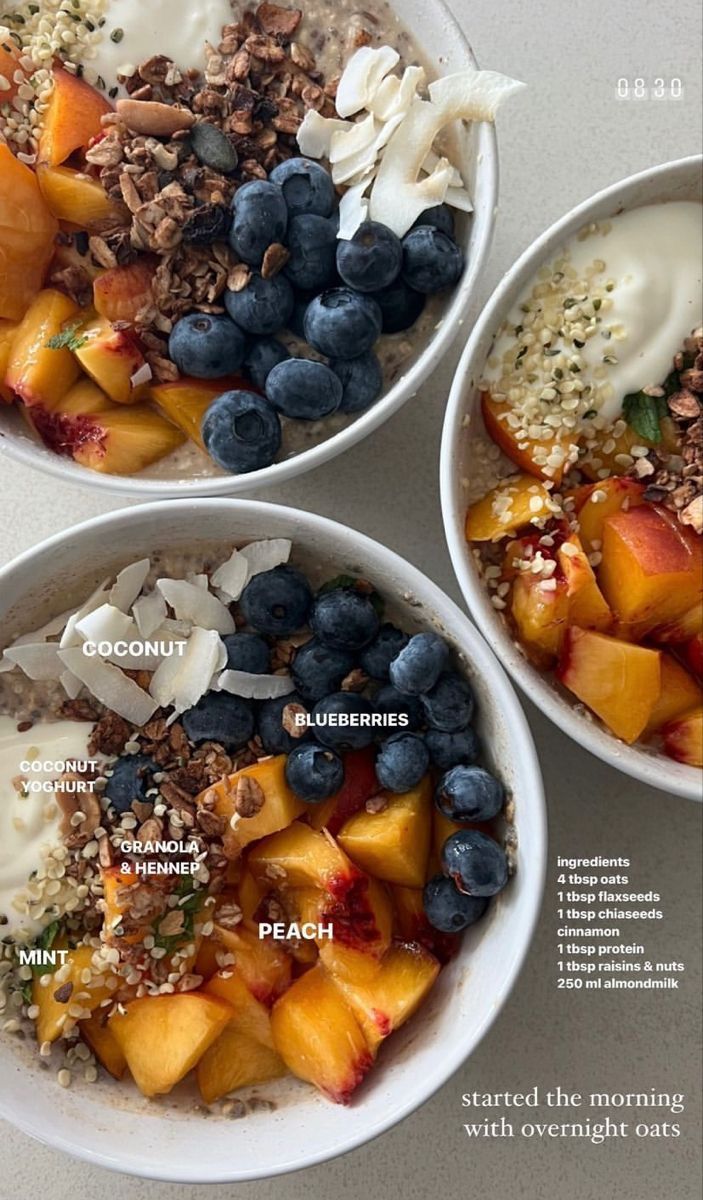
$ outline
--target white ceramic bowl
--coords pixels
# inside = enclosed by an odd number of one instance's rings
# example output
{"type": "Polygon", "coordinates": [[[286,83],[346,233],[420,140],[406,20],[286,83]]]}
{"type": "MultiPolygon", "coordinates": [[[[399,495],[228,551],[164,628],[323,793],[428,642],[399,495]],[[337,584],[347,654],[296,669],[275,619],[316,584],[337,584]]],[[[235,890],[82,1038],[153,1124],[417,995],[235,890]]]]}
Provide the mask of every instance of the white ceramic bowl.
{"type": "Polygon", "coordinates": [[[280,536],[291,538],[301,555],[310,555],[333,576],[341,572],[363,573],[387,598],[398,597],[390,611],[410,629],[432,624],[444,634],[462,657],[477,695],[480,731],[487,754],[514,796],[518,870],[507,888],[491,906],[488,917],[468,932],[457,959],[441,972],[438,983],[420,1012],[383,1047],[379,1063],[345,1109],[324,1101],[306,1085],[286,1081],[259,1090],[280,1102],[275,1112],[259,1112],[239,1121],[180,1110],[166,1112],[111,1081],[64,1091],[40,1068],[38,1056],[6,1035],[0,1039],[1,1115],[38,1139],[89,1162],[136,1175],[178,1182],[240,1181],[274,1175],[318,1163],[363,1144],[400,1121],[444,1084],[479,1042],[506,1001],[530,944],[542,896],[546,849],[545,811],[539,766],[527,723],[506,675],[465,615],[426,577],[386,548],[351,529],[309,513],[252,501],[208,500],[141,506],[94,519],[38,545],[0,572],[0,622],[7,638],[75,601],[108,572],[156,549],[205,549],[208,544],[280,536]]]}
{"type": "Polygon", "coordinates": [[[466,500],[460,480],[467,475],[468,449],[473,429],[483,429],[478,387],[495,334],[524,286],[557,251],[587,223],[607,219],[624,210],[665,201],[701,199],[701,157],[695,156],[655,167],[620,181],[585,201],[545,231],[514,264],[490,298],[472,332],[456,372],[446,412],[441,449],[441,500],[446,535],[457,578],[474,620],[516,682],[555,724],[581,745],[612,766],[645,783],[686,798],[701,800],[700,772],[646,748],[625,745],[595,721],[580,715],[566,693],[529,663],[512,638],[506,624],[493,607],[464,536],[466,500]]]}
{"type": "MultiPolygon", "coordinates": [[[[373,432],[414,395],[448,350],[467,311],[489,251],[492,238],[498,190],[498,153],[494,126],[484,123],[474,126],[462,164],[475,208],[470,220],[458,213],[456,229],[466,257],[466,270],[427,346],[382,398],[348,426],[315,446],[269,467],[248,474],[190,478],[167,475],[165,469],[158,478],[105,475],[83,467],[48,450],[31,434],[18,412],[0,405],[0,450],[30,467],[44,471],[64,481],[135,498],[231,495],[246,493],[263,486],[274,486],[317,467],[340,454],[373,432]]],[[[414,34],[427,62],[439,77],[477,64],[469,42],[442,0],[398,0],[397,8],[406,27],[414,34]]]]}

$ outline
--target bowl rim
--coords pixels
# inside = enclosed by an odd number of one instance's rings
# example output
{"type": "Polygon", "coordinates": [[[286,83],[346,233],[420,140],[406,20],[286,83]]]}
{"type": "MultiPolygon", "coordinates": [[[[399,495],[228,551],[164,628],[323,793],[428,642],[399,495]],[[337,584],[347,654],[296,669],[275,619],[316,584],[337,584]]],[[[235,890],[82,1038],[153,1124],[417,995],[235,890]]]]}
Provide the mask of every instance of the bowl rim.
{"type": "Polygon", "coordinates": [[[636,746],[628,746],[588,717],[584,717],[556,690],[554,683],[528,662],[493,609],[485,587],[477,573],[465,540],[456,457],[460,440],[468,434],[463,422],[467,413],[472,422],[476,411],[476,392],[471,399],[472,377],[482,367],[485,354],[479,355],[483,341],[497,330],[523,284],[555,250],[587,221],[593,209],[611,200],[623,199],[622,209],[628,208],[628,195],[641,184],[688,172],[700,174],[703,155],[690,155],[647,168],[610,184],[579,203],[537,236],[520,254],[495,288],[473,327],[454,376],[445,413],[440,450],[440,496],[445,535],[455,574],[472,618],[516,684],[552,722],[578,744],[615,769],[639,781],[685,799],[702,801],[699,770],[636,746]]]}
{"type": "MultiPolygon", "coordinates": [[[[363,562],[380,556],[446,625],[451,636],[459,638],[474,671],[484,679],[490,679],[493,704],[509,720],[515,761],[519,766],[525,815],[529,814],[534,849],[527,872],[522,866],[523,893],[521,897],[515,952],[510,956],[501,985],[478,1027],[463,1038],[459,1028],[453,1044],[435,1057],[435,1066],[380,1119],[358,1127],[333,1145],[265,1170],[200,1166],[176,1173],[163,1166],[144,1167],[143,1163],[84,1147],[78,1139],[34,1125],[32,1114],[19,1114],[13,1106],[8,1088],[0,1096],[0,1115],[28,1135],[89,1164],[147,1179],[178,1183],[243,1182],[282,1175],[326,1162],[374,1140],[420,1107],[456,1073],[485,1036],[507,1000],[519,976],[532,943],[541,909],[546,875],[548,840],[546,805],[539,759],[528,722],[512,683],[494,653],[463,610],[426,575],[394,551],[357,530],[316,513],[259,500],[207,497],[196,504],[200,513],[231,511],[234,528],[238,512],[259,519],[263,527],[269,518],[283,517],[310,535],[319,530],[353,539],[355,552],[363,562]]],[[[193,513],[192,501],[166,501],[118,509],[90,518],[37,544],[0,569],[0,586],[15,572],[25,570],[38,555],[46,557],[65,542],[78,543],[87,535],[129,525],[134,514],[153,519],[156,541],[158,537],[156,525],[161,517],[171,519],[180,511],[193,513]]]]}
{"type": "MultiPolygon", "coordinates": [[[[274,487],[314,470],[350,449],[371,434],[414,397],[448,351],[471,307],[477,283],[483,271],[493,242],[499,190],[499,160],[495,123],[479,122],[471,125],[474,132],[473,157],[485,191],[484,234],[477,243],[458,287],[423,351],[383,397],[344,428],[318,444],[268,467],[243,474],[175,480],[112,475],[70,465],[59,455],[43,450],[32,442],[17,439],[13,431],[0,430],[0,453],[49,476],[99,492],[149,500],[186,497],[226,496],[240,495],[262,487],[274,487]]],[[[441,12],[456,45],[469,66],[478,69],[478,63],[470,42],[445,0],[431,0],[441,12]]]]}

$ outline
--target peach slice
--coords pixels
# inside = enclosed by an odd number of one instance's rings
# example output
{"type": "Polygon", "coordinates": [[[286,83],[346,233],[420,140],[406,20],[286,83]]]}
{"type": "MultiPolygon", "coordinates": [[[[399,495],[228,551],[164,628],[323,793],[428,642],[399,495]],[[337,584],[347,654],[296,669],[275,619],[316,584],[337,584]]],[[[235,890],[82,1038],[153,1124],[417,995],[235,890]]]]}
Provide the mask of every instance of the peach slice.
{"type": "Polygon", "coordinates": [[[108,1026],[125,1055],[129,1069],[140,1091],[147,1097],[166,1094],[192,1069],[229,1023],[233,1012],[230,1006],[220,999],[197,991],[144,997],[130,1002],[123,1013],[117,1011],[109,1019],[108,1026]]]}
{"type": "Polygon", "coordinates": [[[481,393],[482,413],[486,429],[491,438],[520,469],[531,475],[552,480],[558,485],[561,481],[564,473],[564,467],[555,468],[552,475],[547,475],[543,467],[536,463],[534,456],[537,450],[545,451],[548,456],[555,449],[561,450],[566,459],[571,446],[577,439],[575,434],[556,436],[550,441],[537,441],[524,437],[522,433],[511,428],[507,417],[511,410],[508,402],[494,400],[489,393],[481,393]]]}
{"type": "Polygon", "coordinates": [[[604,522],[607,518],[617,512],[638,506],[644,503],[643,495],[645,490],[643,483],[627,478],[612,477],[592,485],[579,489],[575,497],[579,528],[578,532],[584,549],[587,554],[602,547],[604,522]]]}
{"type": "Polygon", "coordinates": [[[40,162],[53,167],[62,164],[75,150],[87,148],[91,141],[102,134],[102,116],[113,110],[111,106],[99,92],[83,80],[58,66],[53,72],[53,89],[41,132],[38,157],[40,162]]]}
{"type": "Polygon", "coordinates": [[[660,652],[631,644],[613,637],[572,626],[566,632],[557,674],[562,684],[598,715],[613,733],[627,743],[632,743],[644,732],[661,691],[660,652]]]}
{"type": "Polygon", "coordinates": [[[562,578],[543,579],[530,573],[523,572],[516,577],[513,584],[511,599],[511,614],[516,627],[519,640],[524,647],[529,657],[537,666],[545,668],[551,665],[559,653],[569,618],[569,608],[570,600],[566,581],[562,578]]]}
{"type": "Polygon", "coordinates": [[[36,296],[15,333],[8,361],[5,383],[22,401],[28,407],[39,406],[50,411],[56,408],[80,375],[80,369],[69,348],[52,348],[48,345],[52,339],[60,339],[65,327],[77,318],[80,310],[69,297],[54,289],[46,289],[36,296]]]}
{"type": "Polygon", "coordinates": [[[376,814],[362,811],[351,817],[342,828],[338,836],[339,844],[357,865],[379,879],[411,887],[418,887],[424,885],[431,837],[432,783],[428,774],[415,789],[404,794],[388,795],[386,807],[376,814]]]}
{"type": "Polygon", "coordinates": [[[658,732],[664,726],[678,717],[703,703],[703,691],[699,685],[678,661],[672,655],[662,652],[661,657],[661,691],[651,713],[645,732],[648,735],[658,732]]]}
{"type": "Polygon", "coordinates": [[[275,1004],[272,1014],[272,1031],[276,1049],[291,1072],[298,1077],[313,1084],[335,1103],[346,1104],[372,1065],[373,1059],[360,1025],[335,984],[319,964],[301,976],[275,1004]]]}
{"type": "Polygon", "coordinates": [[[374,1055],[382,1041],[412,1016],[422,1003],[435,981],[440,969],[440,963],[431,953],[418,943],[393,945],[385,956],[377,972],[369,982],[356,981],[334,972],[334,980],[363,1030],[370,1049],[374,1055]]]}
{"type": "Polygon", "coordinates": [[[99,1011],[90,1018],[80,1022],[79,1027],[82,1036],[101,1064],[115,1079],[122,1079],[127,1066],[127,1061],[119,1044],[107,1025],[107,1012],[102,1013],[99,1011]]]}
{"type": "Polygon", "coordinates": [[[678,761],[694,767],[703,767],[703,708],[699,707],[665,726],[663,730],[663,743],[665,752],[671,757],[678,761]]]}
{"type": "Polygon", "coordinates": [[[18,321],[23,318],[30,303],[41,287],[54,250],[54,241],[59,229],[42,196],[35,173],[26,165],[20,162],[3,142],[0,146],[0,319],[18,321]]]}
{"type": "Polygon", "coordinates": [[[321,804],[309,806],[308,820],[312,828],[318,830],[325,828],[335,837],[347,819],[364,807],[366,801],[378,792],[379,786],[375,771],[375,751],[372,747],[351,751],[344,755],[345,780],[340,791],[321,804]]]}
{"type": "Polygon", "coordinates": [[[84,377],[74,384],[61,401],[59,410],[62,415],[76,416],[106,412],[122,411],[120,407],[114,404],[91,379],[84,377]]]}
{"type": "Polygon", "coordinates": [[[238,903],[245,921],[251,921],[265,896],[270,889],[267,884],[256,879],[246,865],[242,870],[238,883],[237,892],[238,903]]]}
{"type": "Polygon", "coordinates": [[[270,1024],[270,1016],[267,1008],[254,996],[236,967],[230,967],[216,973],[203,988],[205,994],[216,996],[230,1005],[234,1014],[231,1020],[242,1034],[273,1049],[273,1041],[270,1024]]]}
{"type": "Polygon", "coordinates": [[[232,1021],[205,1053],[197,1064],[196,1073],[197,1082],[203,1101],[209,1105],[222,1097],[243,1087],[264,1083],[287,1074],[287,1068],[278,1052],[241,1032],[236,1022],[232,1021]]]}
{"type": "Polygon", "coordinates": [[[13,395],[10,389],[5,386],[4,381],[10,357],[13,342],[19,323],[14,321],[0,320],[0,399],[6,403],[12,403],[13,395]]]}
{"type": "MultiPolygon", "coordinates": [[[[140,311],[153,302],[152,286],[155,273],[155,262],[145,256],[134,263],[105,270],[96,277],[93,284],[94,305],[97,312],[111,322],[123,322],[134,323],[140,311]]],[[[174,385],[159,385],[166,387],[174,385]]]]}
{"type": "Polygon", "coordinates": [[[466,519],[465,533],[468,541],[497,541],[524,528],[534,521],[542,521],[550,515],[550,497],[545,487],[530,474],[521,474],[502,480],[484,497],[469,508],[466,519]]]}
{"type": "Polygon", "coordinates": [[[60,978],[56,979],[56,972],[34,978],[32,985],[32,1002],[39,1010],[36,1020],[36,1034],[38,1043],[53,1042],[77,1021],[69,1012],[69,1005],[79,1005],[84,1016],[93,1012],[106,1000],[110,998],[117,984],[117,976],[103,974],[96,975],[91,962],[96,951],[93,947],[83,944],[69,950],[65,941],[56,944],[56,949],[67,949],[64,965],[69,969],[56,968],[61,972],[60,978]],[[94,977],[89,984],[83,984],[83,971],[89,971],[94,977]],[[48,986],[41,985],[48,978],[48,986]]]}
{"type": "Polygon", "coordinates": [[[568,622],[584,628],[606,631],[613,625],[613,615],[601,592],[589,560],[577,535],[573,535],[558,548],[557,559],[566,583],[568,602],[568,622]]]}
{"type": "Polygon", "coordinates": [[[703,605],[697,604],[681,616],[667,624],[656,628],[651,634],[652,640],[659,644],[682,644],[696,638],[700,638],[703,633],[703,605]]]}
{"type": "Polygon", "coordinates": [[[258,927],[251,928],[242,924],[235,929],[227,929],[216,924],[212,934],[202,942],[195,965],[196,973],[209,979],[220,969],[229,970],[232,966],[221,968],[219,960],[224,955],[233,955],[236,961],[237,972],[255,998],[263,1004],[270,1006],[276,998],[284,992],[290,983],[292,967],[290,958],[283,947],[269,938],[258,938],[258,927]]]}
{"type": "Polygon", "coordinates": [[[298,821],[258,843],[249,853],[248,865],[256,879],[274,881],[278,887],[318,887],[342,902],[351,890],[366,886],[366,880],[340,847],[326,831],[316,832],[298,821]]]}
{"type": "Polygon", "coordinates": [[[687,665],[693,674],[699,681],[703,683],[703,633],[699,632],[686,643],[682,649],[682,654],[687,665]]]}
{"type": "Polygon", "coordinates": [[[36,429],[46,444],[57,453],[71,455],[77,463],[90,469],[109,474],[126,475],[134,474],[172,452],[183,442],[183,435],[146,405],[135,405],[128,408],[120,406],[94,413],[76,415],[62,412],[50,412],[40,409],[32,409],[32,418],[36,429]]]}
{"type": "Polygon", "coordinates": [[[133,382],[147,366],[136,334],[129,330],[115,329],[104,317],[98,317],[81,328],[75,351],[76,358],[81,367],[108,396],[115,403],[125,405],[133,404],[146,396],[148,389],[148,379],[141,383],[133,382]]]}
{"type": "Polygon", "coordinates": [[[340,906],[328,905],[323,901],[318,921],[323,924],[331,924],[333,929],[333,939],[319,938],[318,943],[320,958],[323,964],[336,975],[359,981],[371,978],[376,974],[383,956],[390,946],[393,923],[393,911],[389,895],[384,886],[377,879],[370,879],[363,898],[363,908],[355,910],[340,906]]]}
{"type": "Polygon", "coordinates": [[[99,181],[84,173],[65,167],[58,166],[54,167],[39,164],[37,168],[37,177],[42,194],[51,212],[57,219],[70,222],[84,229],[88,228],[104,220],[117,217],[117,210],[99,181]]]}
{"type": "MultiPolygon", "coordinates": [[[[441,963],[449,962],[455,952],[459,941],[458,935],[444,934],[436,930],[430,925],[424,909],[422,889],[392,885],[391,890],[395,913],[395,936],[404,942],[418,943],[431,953],[441,963]]],[[[440,869],[438,861],[431,872],[438,873],[440,869]]]]}
{"type": "Polygon", "coordinates": [[[259,762],[223,778],[216,784],[200,793],[196,799],[199,805],[214,792],[215,798],[214,811],[227,821],[228,826],[225,836],[225,850],[229,858],[236,858],[244,847],[252,842],[277,832],[289,825],[305,810],[306,806],[288,787],[285,777],[286,755],[281,755],[259,762]],[[259,812],[252,817],[242,818],[237,815],[235,807],[237,788],[241,778],[250,778],[263,790],[264,802],[259,812]],[[235,827],[231,828],[231,820],[236,817],[235,827]]]}
{"type": "Polygon", "coordinates": [[[703,591],[703,540],[679,523],[675,515],[657,506],[645,505],[614,514],[606,519],[603,533],[603,557],[598,574],[601,590],[618,620],[621,634],[638,641],[661,625],[666,625],[680,617],[700,602],[703,591]]]}

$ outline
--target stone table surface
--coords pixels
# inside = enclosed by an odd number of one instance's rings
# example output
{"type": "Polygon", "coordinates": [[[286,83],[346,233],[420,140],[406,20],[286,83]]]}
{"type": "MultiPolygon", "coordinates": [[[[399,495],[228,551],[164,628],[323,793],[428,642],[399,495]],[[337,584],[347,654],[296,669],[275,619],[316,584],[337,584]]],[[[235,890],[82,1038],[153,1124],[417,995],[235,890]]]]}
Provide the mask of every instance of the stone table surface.
{"type": "MultiPolygon", "coordinates": [[[[526,703],[543,766],[549,807],[551,881],[556,855],[630,854],[643,886],[662,892],[666,918],[647,934],[653,957],[687,960],[680,992],[587,993],[557,991],[554,983],[555,899],[550,882],[539,929],[521,977],[502,1013],[474,1055],[430,1102],[381,1139],[336,1161],[288,1177],[246,1185],[172,1187],[114,1175],[74,1162],[2,1125],[1,1200],[48,1196],[55,1200],[138,1200],[225,1200],[361,1200],[382,1195],[390,1200],[458,1199],[470,1195],[516,1200],[659,1200],[692,1200],[700,1195],[698,1083],[700,1074],[699,966],[701,806],[668,796],[612,771],[570,741],[526,703]],[[688,1097],[678,1140],[632,1139],[597,1146],[585,1140],[468,1140],[462,1130],[461,1093],[528,1089],[535,1085],[575,1091],[681,1091],[688,1097]]],[[[501,197],[495,244],[475,305],[482,304],[510,264],[542,229],[592,192],[646,166],[696,152],[701,148],[700,12],[693,0],[667,6],[650,0],[580,3],[452,0],[480,63],[526,80],[530,88],[500,117],[501,197]],[[683,100],[617,101],[617,79],[682,78],[683,100]]],[[[418,396],[369,440],[315,473],[259,496],[330,515],[392,546],[460,600],[445,546],[438,503],[437,462],[443,409],[459,345],[418,396]]],[[[122,500],[59,484],[2,458],[0,462],[0,524],[3,560],[84,518],[122,506],[122,500]]]]}

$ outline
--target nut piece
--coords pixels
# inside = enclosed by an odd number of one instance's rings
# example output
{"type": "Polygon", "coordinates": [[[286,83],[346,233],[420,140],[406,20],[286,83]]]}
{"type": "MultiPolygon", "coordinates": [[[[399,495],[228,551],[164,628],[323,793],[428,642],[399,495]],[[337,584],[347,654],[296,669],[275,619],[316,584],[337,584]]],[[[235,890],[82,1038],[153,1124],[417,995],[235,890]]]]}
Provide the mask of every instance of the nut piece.
{"type": "Polygon", "coordinates": [[[136,101],[132,99],[119,99],[116,105],[118,116],[131,131],[147,136],[170,137],[179,131],[189,129],[196,122],[195,114],[184,108],[153,101],[136,101]]]}
{"type": "Polygon", "coordinates": [[[256,780],[244,774],[238,781],[234,801],[235,810],[240,817],[247,818],[256,815],[261,809],[265,801],[265,796],[263,790],[256,780]]]}

